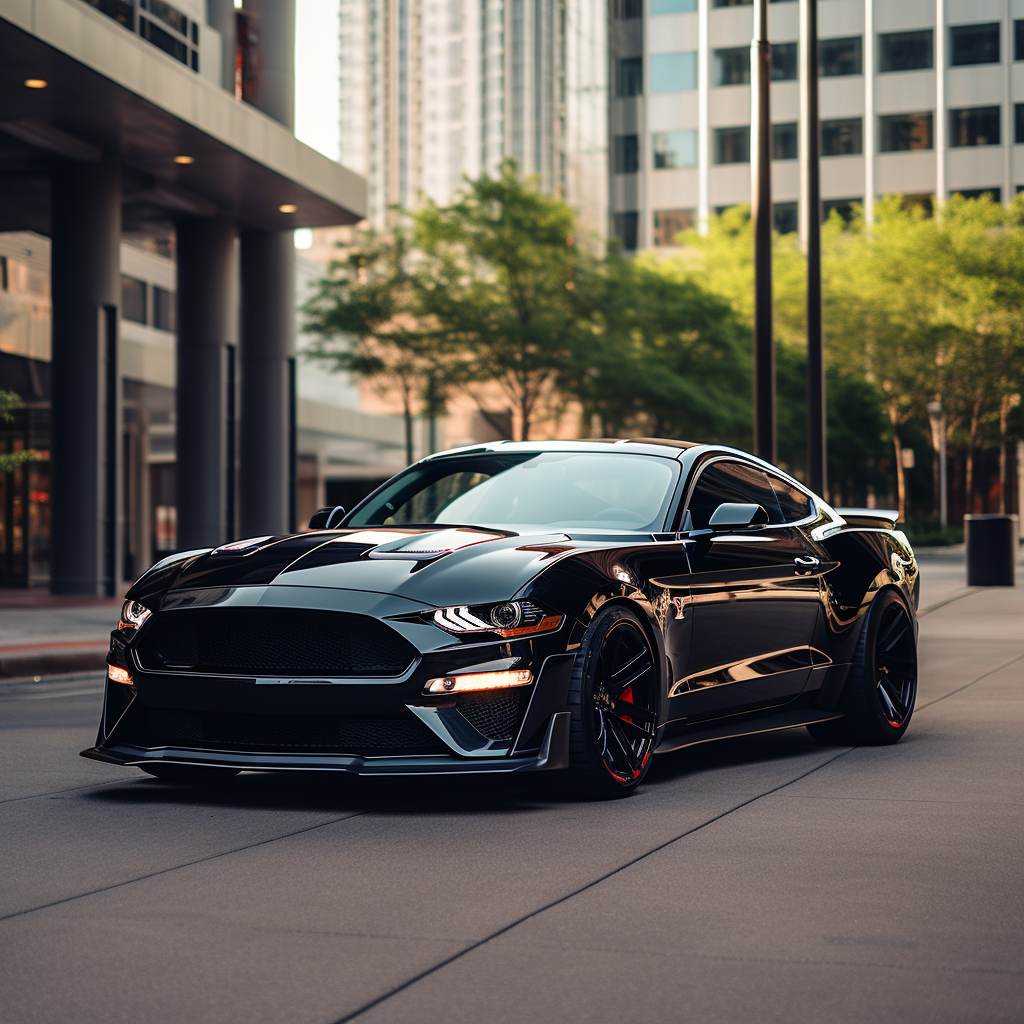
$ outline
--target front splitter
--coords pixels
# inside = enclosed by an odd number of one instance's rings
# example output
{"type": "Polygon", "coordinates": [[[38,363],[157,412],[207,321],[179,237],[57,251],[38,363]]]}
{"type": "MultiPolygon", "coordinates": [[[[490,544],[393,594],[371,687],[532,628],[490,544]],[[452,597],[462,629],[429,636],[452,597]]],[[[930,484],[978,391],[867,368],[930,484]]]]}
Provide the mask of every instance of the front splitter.
{"type": "Polygon", "coordinates": [[[253,771],[284,772],[306,771],[313,772],[336,771],[359,775],[451,775],[507,773],[561,769],[568,766],[570,713],[560,712],[552,715],[540,749],[534,754],[524,757],[476,759],[445,755],[402,757],[363,757],[355,755],[318,754],[281,754],[168,747],[142,748],[124,744],[99,745],[82,751],[81,756],[100,761],[125,766],[177,765],[201,767],[222,767],[253,771]]]}

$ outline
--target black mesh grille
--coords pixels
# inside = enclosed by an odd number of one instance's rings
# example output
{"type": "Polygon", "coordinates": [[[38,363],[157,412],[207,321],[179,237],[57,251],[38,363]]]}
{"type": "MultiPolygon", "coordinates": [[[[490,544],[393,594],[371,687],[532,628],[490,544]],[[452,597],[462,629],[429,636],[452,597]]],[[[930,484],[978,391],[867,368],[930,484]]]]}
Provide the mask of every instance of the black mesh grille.
{"type": "Polygon", "coordinates": [[[198,610],[173,611],[156,616],[140,635],[136,651],[144,668],[240,675],[287,675],[390,676],[403,674],[417,654],[412,646],[392,628],[369,616],[309,610],[265,608],[218,608],[198,610]]]}
{"type": "Polygon", "coordinates": [[[479,733],[492,740],[512,740],[519,723],[523,695],[519,692],[508,693],[459,696],[456,708],[479,733]]]}
{"type": "Polygon", "coordinates": [[[448,749],[418,720],[411,716],[404,718],[343,718],[332,716],[279,716],[206,713],[173,709],[144,708],[117,738],[122,742],[146,747],[173,746],[215,748],[257,752],[292,751],[348,754],[373,756],[448,753],[448,749]]]}

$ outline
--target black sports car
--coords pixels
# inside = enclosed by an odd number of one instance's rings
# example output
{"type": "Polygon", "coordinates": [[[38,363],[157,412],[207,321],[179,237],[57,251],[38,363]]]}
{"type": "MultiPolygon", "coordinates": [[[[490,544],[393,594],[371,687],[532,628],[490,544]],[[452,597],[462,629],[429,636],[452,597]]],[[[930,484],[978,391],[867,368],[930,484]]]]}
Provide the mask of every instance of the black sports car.
{"type": "Polygon", "coordinates": [[[200,781],[245,771],[339,770],[363,774],[464,773],[556,770],[583,796],[614,796],[632,792],[650,767],[650,755],[713,739],[805,726],[820,740],[877,745],[898,741],[909,724],[916,693],[917,564],[893,512],[833,509],[779,469],[740,451],[714,445],[637,438],[633,440],[487,444],[434,454],[392,478],[351,511],[321,509],[304,534],[250,539],[173,556],[152,567],[130,589],[110,645],[108,679],[98,741],[83,755],[179,781],[200,781]]]}

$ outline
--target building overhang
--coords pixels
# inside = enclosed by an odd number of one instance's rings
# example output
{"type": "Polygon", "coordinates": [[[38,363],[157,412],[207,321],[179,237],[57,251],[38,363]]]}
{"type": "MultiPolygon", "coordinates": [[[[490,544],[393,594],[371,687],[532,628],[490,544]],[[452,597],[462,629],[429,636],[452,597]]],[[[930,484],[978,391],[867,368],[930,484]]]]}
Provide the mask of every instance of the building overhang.
{"type": "Polygon", "coordinates": [[[79,0],[0,0],[0,230],[31,230],[50,234],[49,176],[56,161],[88,162],[106,156],[122,163],[126,230],[166,222],[183,215],[228,217],[245,229],[275,230],[354,223],[366,214],[366,180],[299,142],[287,128],[180,63],[79,0]],[[47,82],[45,89],[26,88],[29,78],[47,82]],[[192,163],[175,163],[182,156],[192,158],[192,163]]]}

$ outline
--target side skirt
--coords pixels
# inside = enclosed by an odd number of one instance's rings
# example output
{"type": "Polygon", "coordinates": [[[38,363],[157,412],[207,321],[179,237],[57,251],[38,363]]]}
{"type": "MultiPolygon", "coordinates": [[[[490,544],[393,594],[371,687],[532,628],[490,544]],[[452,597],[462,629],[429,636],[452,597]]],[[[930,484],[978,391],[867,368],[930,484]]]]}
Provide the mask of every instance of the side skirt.
{"type": "Polygon", "coordinates": [[[656,754],[667,753],[698,744],[719,740],[786,730],[842,718],[839,712],[811,709],[801,709],[739,722],[732,722],[675,735],[662,741],[655,750],[656,754]]]}

